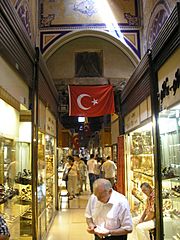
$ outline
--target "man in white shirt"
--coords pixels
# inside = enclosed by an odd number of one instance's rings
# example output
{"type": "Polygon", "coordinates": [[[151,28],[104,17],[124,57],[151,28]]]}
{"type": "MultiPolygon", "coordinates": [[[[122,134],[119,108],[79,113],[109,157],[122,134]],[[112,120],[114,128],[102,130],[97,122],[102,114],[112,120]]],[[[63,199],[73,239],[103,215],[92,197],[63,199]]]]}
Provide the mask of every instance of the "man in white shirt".
{"type": "Polygon", "coordinates": [[[93,184],[96,179],[96,175],[97,161],[98,160],[94,159],[94,154],[92,154],[91,153],[90,158],[87,162],[87,167],[89,179],[91,194],[93,191],[93,184]]]}
{"type": "Polygon", "coordinates": [[[110,157],[108,156],[106,161],[103,163],[102,168],[103,174],[105,179],[109,180],[111,182],[112,186],[114,186],[116,171],[117,167],[115,163],[111,160],[110,161],[110,157]]]}
{"type": "Polygon", "coordinates": [[[126,240],[128,233],[132,232],[132,220],[130,212],[130,208],[127,200],[125,196],[119,193],[112,189],[112,186],[109,180],[99,178],[94,182],[93,187],[93,193],[89,199],[86,209],[85,214],[86,220],[88,227],[87,231],[91,234],[95,234],[95,240],[101,240],[102,238],[106,240],[126,240]]]}

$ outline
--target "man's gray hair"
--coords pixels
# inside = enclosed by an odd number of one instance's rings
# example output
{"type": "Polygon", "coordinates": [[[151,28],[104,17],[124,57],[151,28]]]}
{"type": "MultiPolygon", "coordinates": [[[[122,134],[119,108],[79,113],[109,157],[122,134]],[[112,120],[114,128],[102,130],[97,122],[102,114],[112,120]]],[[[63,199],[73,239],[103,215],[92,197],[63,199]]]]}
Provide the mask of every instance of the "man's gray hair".
{"type": "Polygon", "coordinates": [[[146,182],[143,182],[140,187],[141,189],[144,185],[146,188],[151,188],[150,184],[146,182]]]}
{"type": "Polygon", "coordinates": [[[95,191],[99,186],[100,188],[100,186],[104,188],[105,191],[109,191],[112,187],[112,185],[110,181],[102,178],[100,178],[96,180],[95,181],[93,185],[93,190],[95,191]]]}

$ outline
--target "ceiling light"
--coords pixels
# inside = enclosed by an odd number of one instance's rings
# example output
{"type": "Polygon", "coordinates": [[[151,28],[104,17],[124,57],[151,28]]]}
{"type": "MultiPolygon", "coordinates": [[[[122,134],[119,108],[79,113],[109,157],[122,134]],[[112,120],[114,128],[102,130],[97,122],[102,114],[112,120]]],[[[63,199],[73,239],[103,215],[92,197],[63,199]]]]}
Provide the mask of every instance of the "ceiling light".
{"type": "Polygon", "coordinates": [[[85,122],[85,117],[78,117],[78,122],[85,122]]]}

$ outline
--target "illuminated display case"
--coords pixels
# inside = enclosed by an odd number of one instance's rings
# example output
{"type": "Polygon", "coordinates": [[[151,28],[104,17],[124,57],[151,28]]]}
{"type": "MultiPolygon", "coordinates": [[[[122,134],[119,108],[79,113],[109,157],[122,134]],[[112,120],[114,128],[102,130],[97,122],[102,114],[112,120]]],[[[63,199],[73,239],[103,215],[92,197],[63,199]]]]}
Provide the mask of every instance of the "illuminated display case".
{"type": "Polygon", "coordinates": [[[160,135],[161,145],[161,163],[162,185],[162,204],[163,214],[164,236],[165,240],[175,239],[179,239],[180,235],[179,236],[180,230],[180,104],[179,104],[171,108],[165,110],[160,113],[159,122],[160,135]]]}
{"type": "Polygon", "coordinates": [[[112,147],[112,159],[116,164],[117,160],[117,146],[118,148],[117,144],[113,144],[112,147]]]}
{"type": "Polygon", "coordinates": [[[146,197],[142,192],[140,187],[143,182],[148,182],[153,188],[154,184],[154,159],[153,155],[152,136],[152,124],[150,123],[146,125],[135,130],[131,132],[126,136],[126,140],[127,144],[126,143],[127,163],[126,170],[127,186],[127,193],[130,204],[132,215],[135,216],[141,214],[144,209],[144,204],[146,201],[146,197]]]}
{"type": "Polygon", "coordinates": [[[46,173],[45,154],[45,137],[44,133],[40,132],[38,132],[38,179],[37,188],[38,206],[38,224],[39,228],[38,235],[39,233],[38,239],[43,239],[46,234],[46,173]]]}
{"type": "Polygon", "coordinates": [[[12,239],[32,239],[32,210],[31,206],[32,202],[32,189],[31,187],[32,183],[30,149],[30,143],[24,142],[16,142],[11,139],[4,138],[0,138],[0,187],[0,212],[4,217],[8,225],[11,235],[12,239]]]}
{"type": "Polygon", "coordinates": [[[55,168],[54,163],[55,163],[54,159],[55,155],[55,141],[54,137],[50,136],[51,135],[46,135],[45,138],[45,152],[46,170],[46,211],[47,223],[47,227],[48,227],[53,217],[55,209],[55,168]]]}

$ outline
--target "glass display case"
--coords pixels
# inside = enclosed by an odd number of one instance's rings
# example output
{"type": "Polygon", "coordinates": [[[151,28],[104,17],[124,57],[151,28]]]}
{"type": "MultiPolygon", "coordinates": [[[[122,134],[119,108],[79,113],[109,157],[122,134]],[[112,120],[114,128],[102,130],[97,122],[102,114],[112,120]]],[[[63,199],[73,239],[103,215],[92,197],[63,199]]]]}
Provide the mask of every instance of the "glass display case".
{"type": "Polygon", "coordinates": [[[112,159],[116,164],[117,160],[117,144],[113,144],[112,147],[112,159]]]}
{"type": "Polygon", "coordinates": [[[103,149],[103,157],[107,158],[109,156],[112,160],[112,147],[110,146],[105,146],[103,149]]]}
{"type": "Polygon", "coordinates": [[[45,138],[44,133],[38,132],[38,178],[37,189],[38,207],[38,226],[42,226],[40,227],[39,228],[39,233],[38,231],[39,237],[37,238],[42,239],[43,239],[46,233],[46,172],[45,153],[45,138]]]}
{"type": "Polygon", "coordinates": [[[46,170],[46,211],[47,225],[48,227],[53,217],[55,209],[55,169],[54,165],[55,149],[55,141],[54,137],[50,136],[51,135],[46,135],[45,138],[45,152],[46,170]]]}
{"type": "Polygon", "coordinates": [[[15,142],[14,140],[5,138],[0,138],[0,212],[4,217],[8,225],[11,235],[11,239],[32,239],[32,210],[31,206],[32,202],[32,190],[31,186],[32,182],[31,169],[30,146],[30,143],[22,142],[15,142]]]}
{"type": "Polygon", "coordinates": [[[127,194],[133,216],[137,216],[137,215],[141,214],[144,209],[146,200],[145,196],[142,192],[140,187],[143,182],[148,182],[153,188],[154,184],[154,158],[153,154],[152,135],[152,124],[150,123],[129,133],[126,137],[126,147],[127,163],[126,168],[127,190],[127,194]]]}
{"type": "Polygon", "coordinates": [[[163,214],[164,236],[164,240],[176,239],[180,239],[180,104],[169,109],[163,110],[159,115],[159,124],[161,147],[161,163],[162,185],[162,204],[163,214]]]}

